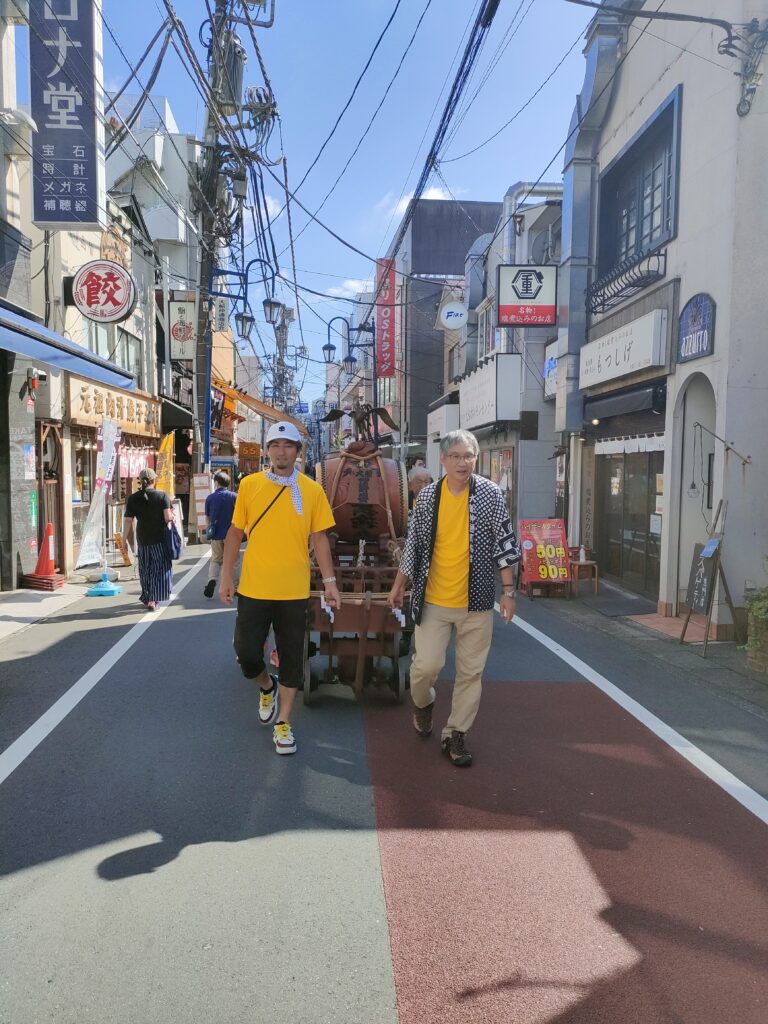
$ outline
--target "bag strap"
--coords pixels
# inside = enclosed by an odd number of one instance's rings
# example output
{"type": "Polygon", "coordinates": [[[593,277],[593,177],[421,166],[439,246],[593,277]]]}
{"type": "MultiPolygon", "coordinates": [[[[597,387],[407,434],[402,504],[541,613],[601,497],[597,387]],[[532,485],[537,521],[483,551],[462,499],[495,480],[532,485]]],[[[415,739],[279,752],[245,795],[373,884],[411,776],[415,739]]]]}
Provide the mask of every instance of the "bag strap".
{"type": "Polygon", "coordinates": [[[255,528],[267,514],[271,508],[279,498],[283,492],[287,489],[287,485],[283,485],[264,511],[259,516],[252,526],[248,529],[248,540],[252,532],[255,528]]]}

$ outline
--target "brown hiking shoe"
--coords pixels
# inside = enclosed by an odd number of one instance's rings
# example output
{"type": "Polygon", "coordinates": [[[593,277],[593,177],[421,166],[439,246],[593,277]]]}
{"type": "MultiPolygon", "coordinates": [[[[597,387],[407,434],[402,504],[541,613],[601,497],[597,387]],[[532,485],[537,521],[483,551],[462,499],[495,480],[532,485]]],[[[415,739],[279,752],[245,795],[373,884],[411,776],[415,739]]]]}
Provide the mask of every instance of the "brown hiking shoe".
{"type": "Polygon", "coordinates": [[[465,733],[455,730],[451,734],[451,735],[443,738],[441,746],[443,753],[447,755],[455,766],[467,767],[472,764],[472,756],[470,752],[466,750],[464,743],[465,733]]]}
{"type": "Polygon", "coordinates": [[[434,706],[434,701],[424,708],[415,707],[413,713],[413,725],[418,734],[422,737],[427,738],[432,732],[432,713],[434,706]]]}

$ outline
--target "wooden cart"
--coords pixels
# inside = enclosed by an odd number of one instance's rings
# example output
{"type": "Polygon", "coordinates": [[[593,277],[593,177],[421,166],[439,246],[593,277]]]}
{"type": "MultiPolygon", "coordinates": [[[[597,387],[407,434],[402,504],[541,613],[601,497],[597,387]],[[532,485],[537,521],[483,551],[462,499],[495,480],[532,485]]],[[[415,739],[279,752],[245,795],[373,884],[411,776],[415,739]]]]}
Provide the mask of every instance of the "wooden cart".
{"type": "Polygon", "coordinates": [[[308,626],[305,642],[304,704],[312,703],[319,683],[339,683],[351,686],[358,699],[365,686],[376,686],[390,690],[398,702],[402,702],[407,686],[407,671],[403,663],[404,627],[387,604],[387,597],[397,571],[397,567],[361,564],[354,566],[338,566],[335,570],[343,607],[334,610],[333,621],[323,606],[323,592],[318,573],[313,573],[308,626]],[[317,672],[317,656],[327,660],[323,671],[317,672]],[[313,633],[319,636],[319,642],[314,644],[310,638],[313,633]],[[312,657],[314,653],[316,659],[313,673],[312,657]]]}

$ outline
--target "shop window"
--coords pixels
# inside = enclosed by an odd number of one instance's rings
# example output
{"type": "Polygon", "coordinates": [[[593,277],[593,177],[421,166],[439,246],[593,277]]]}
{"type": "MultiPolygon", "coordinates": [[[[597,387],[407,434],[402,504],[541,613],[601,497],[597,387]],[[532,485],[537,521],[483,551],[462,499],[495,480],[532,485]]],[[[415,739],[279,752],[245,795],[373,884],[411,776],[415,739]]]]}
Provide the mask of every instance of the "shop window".
{"type": "Polygon", "coordinates": [[[678,179],[677,170],[677,118],[680,93],[678,89],[636,139],[603,174],[600,184],[599,277],[609,274],[620,265],[630,263],[657,249],[673,237],[675,230],[678,179]]]}

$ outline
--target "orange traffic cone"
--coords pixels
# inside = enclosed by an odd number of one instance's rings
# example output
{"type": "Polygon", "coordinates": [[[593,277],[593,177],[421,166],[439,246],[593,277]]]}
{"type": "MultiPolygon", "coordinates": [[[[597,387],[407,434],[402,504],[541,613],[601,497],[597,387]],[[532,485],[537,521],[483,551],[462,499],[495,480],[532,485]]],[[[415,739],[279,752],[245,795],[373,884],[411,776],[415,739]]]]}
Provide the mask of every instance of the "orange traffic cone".
{"type": "Polygon", "coordinates": [[[54,546],[53,523],[47,523],[36,566],[34,573],[35,576],[48,576],[55,575],[54,546]]]}
{"type": "Polygon", "coordinates": [[[48,521],[45,531],[39,555],[34,573],[22,575],[22,586],[34,589],[51,591],[60,587],[65,581],[65,577],[56,573],[54,554],[54,543],[53,524],[48,521]]]}

